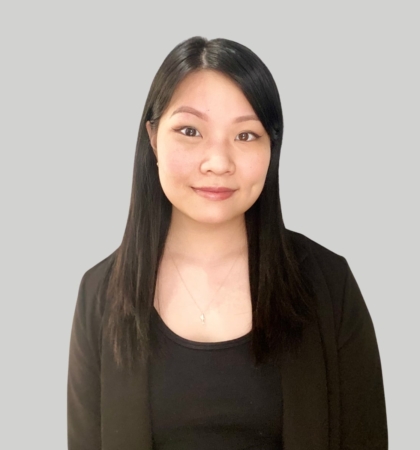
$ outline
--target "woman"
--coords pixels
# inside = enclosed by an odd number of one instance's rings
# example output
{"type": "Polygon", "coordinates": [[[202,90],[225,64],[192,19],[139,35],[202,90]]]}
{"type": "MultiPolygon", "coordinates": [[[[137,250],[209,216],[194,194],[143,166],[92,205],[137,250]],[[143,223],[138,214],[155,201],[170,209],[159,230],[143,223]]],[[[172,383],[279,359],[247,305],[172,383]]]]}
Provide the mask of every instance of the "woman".
{"type": "Polygon", "coordinates": [[[251,50],[231,40],[195,37],[178,44],[166,58],[153,80],[139,128],[129,218],[120,248],[85,273],[81,281],[71,336],[68,384],[68,437],[70,450],[89,449],[283,449],[290,450],[387,449],[387,430],[384,394],[380,360],[373,325],[358,285],[345,258],[284,226],[279,197],[279,160],[283,131],[282,109],[276,85],[267,67],[251,50]]]}

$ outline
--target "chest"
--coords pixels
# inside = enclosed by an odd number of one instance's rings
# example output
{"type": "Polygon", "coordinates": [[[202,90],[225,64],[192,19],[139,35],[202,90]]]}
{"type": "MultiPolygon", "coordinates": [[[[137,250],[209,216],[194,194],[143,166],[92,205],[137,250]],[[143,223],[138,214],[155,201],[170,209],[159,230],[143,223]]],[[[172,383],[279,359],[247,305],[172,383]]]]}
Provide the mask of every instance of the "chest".
{"type": "Polygon", "coordinates": [[[250,347],[250,334],[234,341],[214,343],[190,343],[175,336],[165,328],[157,314],[153,314],[153,322],[152,356],[149,368],[149,381],[150,405],[153,439],[157,449],[166,448],[175,441],[184,443],[182,448],[218,449],[255,448],[268,450],[281,448],[282,405],[281,380],[278,368],[265,365],[261,367],[254,367],[250,347]]]}
{"type": "Polygon", "coordinates": [[[182,279],[176,271],[165,265],[161,266],[154,302],[154,306],[161,318],[172,331],[183,338],[199,342],[219,342],[235,339],[248,333],[252,328],[252,309],[247,262],[238,264],[237,270],[233,271],[227,279],[221,281],[219,274],[210,274],[197,269],[186,273],[182,279]]]}

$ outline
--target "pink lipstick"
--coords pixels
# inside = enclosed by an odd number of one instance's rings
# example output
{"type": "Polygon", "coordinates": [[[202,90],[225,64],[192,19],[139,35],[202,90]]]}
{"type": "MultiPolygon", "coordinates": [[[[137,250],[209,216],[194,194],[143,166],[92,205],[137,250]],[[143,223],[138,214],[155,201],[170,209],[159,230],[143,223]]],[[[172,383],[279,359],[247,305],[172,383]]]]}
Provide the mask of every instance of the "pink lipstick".
{"type": "Polygon", "coordinates": [[[229,188],[223,187],[207,187],[193,188],[195,187],[191,188],[199,195],[205,198],[212,200],[222,200],[226,199],[230,197],[234,194],[235,190],[229,188]]]}

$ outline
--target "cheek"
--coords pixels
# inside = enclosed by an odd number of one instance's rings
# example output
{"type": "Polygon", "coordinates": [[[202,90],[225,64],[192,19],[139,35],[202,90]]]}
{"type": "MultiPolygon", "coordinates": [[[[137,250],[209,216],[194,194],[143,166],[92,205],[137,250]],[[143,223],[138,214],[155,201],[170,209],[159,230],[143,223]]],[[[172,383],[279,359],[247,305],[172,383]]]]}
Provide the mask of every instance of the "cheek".
{"type": "Polygon", "coordinates": [[[170,130],[163,128],[160,134],[158,134],[157,143],[159,158],[162,163],[159,163],[164,176],[173,179],[181,178],[190,173],[193,165],[191,156],[185,147],[185,143],[180,142],[179,137],[170,130]]]}
{"type": "Polygon", "coordinates": [[[191,171],[194,163],[181,152],[174,151],[167,155],[164,160],[164,165],[166,174],[170,177],[175,179],[179,178],[183,178],[188,175],[191,171]]]}
{"type": "Polygon", "coordinates": [[[170,190],[176,188],[176,189],[187,185],[190,179],[196,163],[191,156],[186,154],[185,149],[180,148],[180,146],[175,144],[170,145],[170,148],[164,147],[160,155],[160,160],[159,164],[160,168],[160,179],[163,187],[170,190]]]}
{"type": "Polygon", "coordinates": [[[252,184],[258,184],[256,185],[264,184],[267,173],[270,160],[270,154],[265,152],[264,154],[256,155],[252,159],[248,160],[246,165],[243,166],[242,172],[245,178],[252,184]]]}

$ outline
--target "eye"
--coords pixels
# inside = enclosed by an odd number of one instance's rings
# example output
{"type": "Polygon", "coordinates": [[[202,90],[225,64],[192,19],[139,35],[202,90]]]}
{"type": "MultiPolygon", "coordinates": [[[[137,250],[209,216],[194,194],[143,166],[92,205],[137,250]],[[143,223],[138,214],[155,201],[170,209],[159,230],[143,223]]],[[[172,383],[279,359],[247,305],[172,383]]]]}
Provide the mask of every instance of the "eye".
{"type": "Polygon", "coordinates": [[[201,136],[199,132],[195,128],[187,126],[178,129],[175,131],[179,131],[186,136],[193,137],[197,137],[201,136]],[[184,134],[183,130],[187,130],[186,131],[184,134]],[[196,134],[197,132],[198,134],[198,135],[196,134]]]}
{"type": "Polygon", "coordinates": [[[238,135],[239,139],[236,139],[242,141],[249,142],[258,139],[260,136],[255,133],[251,132],[243,132],[238,135]],[[249,136],[253,136],[254,137],[253,139],[249,139],[249,136]]]}

